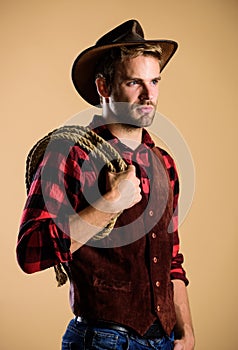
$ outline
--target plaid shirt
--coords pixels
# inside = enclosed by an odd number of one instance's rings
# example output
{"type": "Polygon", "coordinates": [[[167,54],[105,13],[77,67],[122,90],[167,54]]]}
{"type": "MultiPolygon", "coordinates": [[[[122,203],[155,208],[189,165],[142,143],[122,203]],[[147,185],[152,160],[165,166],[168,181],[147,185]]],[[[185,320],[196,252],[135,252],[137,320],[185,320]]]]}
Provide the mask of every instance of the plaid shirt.
{"type": "MultiPolygon", "coordinates": [[[[43,159],[38,167],[31,186],[22,216],[17,247],[17,256],[19,264],[25,273],[31,273],[45,269],[61,263],[65,263],[73,259],[70,249],[70,242],[68,222],[68,216],[80,211],[86,206],[85,189],[91,187],[98,179],[98,171],[89,154],[77,145],[73,145],[68,141],[53,142],[48,148],[43,159]]],[[[98,134],[111,143],[121,155],[127,164],[133,164],[145,170],[140,172],[141,189],[143,194],[148,197],[149,193],[149,182],[146,174],[150,165],[146,155],[146,149],[154,147],[154,143],[147,131],[143,130],[142,143],[143,147],[139,147],[134,151],[123,144],[109,132],[105,126],[93,128],[98,134]]],[[[173,224],[176,229],[178,222],[178,212],[177,208],[179,192],[179,181],[174,161],[166,151],[160,149],[168,172],[173,193],[173,224]]],[[[189,284],[182,266],[183,256],[179,251],[179,240],[177,228],[174,232],[171,272],[171,279],[180,279],[189,284]]]]}

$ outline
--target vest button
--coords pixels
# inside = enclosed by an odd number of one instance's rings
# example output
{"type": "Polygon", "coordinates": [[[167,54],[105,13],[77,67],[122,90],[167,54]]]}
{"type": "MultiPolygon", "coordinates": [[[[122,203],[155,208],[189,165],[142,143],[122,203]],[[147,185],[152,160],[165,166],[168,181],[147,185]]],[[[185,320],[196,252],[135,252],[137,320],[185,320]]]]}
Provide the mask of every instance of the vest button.
{"type": "Polygon", "coordinates": [[[160,310],[160,305],[156,305],[158,306],[156,308],[159,313],[160,310]]]}
{"type": "Polygon", "coordinates": [[[155,285],[157,286],[155,287],[159,287],[160,286],[160,282],[158,281],[156,281],[155,285]]]}
{"type": "Polygon", "coordinates": [[[154,263],[157,263],[158,262],[158,258],[156,257],[154,257],[153,260],[154,263]]]}
{"type": "Polygon", "coordinates": [[[150,210],[149,212],[149,216],[151,216],[152,217],[154,213],[153,214],[153,210],[150,210]]]}
{"type": "Polygon", "coordinates": [[[152,238],[155,239],[157,237],[156,233],[153,232],[152,234],[152,238]]]}

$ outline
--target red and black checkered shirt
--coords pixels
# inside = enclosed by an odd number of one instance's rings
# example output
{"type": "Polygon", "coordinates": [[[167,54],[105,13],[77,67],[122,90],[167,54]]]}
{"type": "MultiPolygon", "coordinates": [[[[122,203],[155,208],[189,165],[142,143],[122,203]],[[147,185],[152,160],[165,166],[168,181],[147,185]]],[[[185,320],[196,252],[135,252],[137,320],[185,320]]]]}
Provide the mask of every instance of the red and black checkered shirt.
{"type": "MultiPolygon", "coordinates": [[[[52,144],[47,150],[35,174],[26,202],[21,221],[17,247],[17,256],[19,264],[25,273],[31,273],[45,269],[61,263],[71,261],[73,257],[70,251],[70,242],[68,222],[68,216],[80,211],[86,204],[84,189],[89,187],[97,181],[98,173],[95,165],[87,152],[78,146],[62,140],[52,144]]],[[[106,126],[101,126],[94,129],[97,133],[115,147],[127,164],[133,164],[145,170],[140,172],[141,188],[143,194],[149,196],[149,183],[147,175],[150,165],[145,149],[154,147],[154,143],[147,131],[143,129],[142,146],[133,151],[110,133],[106,126]]],[[[177,228],[178,220],[178,211],[179,181],[174,161],[166,151],[160,149],[168,172],[173,193],[173,225],[177,228]]],[[[180,279],[189,284],[182,266],[183,262],[183,256],[179,251],[179,242],[178,231],[176,228],[174,232],[171,272],[171,279],[180,279]]]]}

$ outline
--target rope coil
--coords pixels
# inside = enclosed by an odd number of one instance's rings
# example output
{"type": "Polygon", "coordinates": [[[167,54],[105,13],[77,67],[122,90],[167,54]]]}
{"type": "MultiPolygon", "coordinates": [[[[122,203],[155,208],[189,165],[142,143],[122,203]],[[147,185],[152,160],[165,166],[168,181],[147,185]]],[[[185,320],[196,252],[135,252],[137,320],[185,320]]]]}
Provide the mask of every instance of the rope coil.
{"type": "MultiPolygon", "coordinates": [[[[126,171],[127,165],[115,148],[110,145],[110,144],[88,127],[73,125],[64,126],[54,130],[39,140],[31,149],[27,157],[25,178],[27,194],[28,193],[35,173],[39,164],[43,158],[49,143],[58,140],[67,140],[72,141],[75,145],[79,145],[85,151],[92,153],[93,156],[98,157],[103,161],[110,172],[117,172],[126,171]]],[[[107,226],[92,238],[94,240],[99,240],[108,236],[113,228],[118,217],[122,213],[120,213],[110,221],[107,226]]],[[[58,286],[65,284],[67,280],[67,276],[62,269],[62,264],[54,266],[58,286]]]]}

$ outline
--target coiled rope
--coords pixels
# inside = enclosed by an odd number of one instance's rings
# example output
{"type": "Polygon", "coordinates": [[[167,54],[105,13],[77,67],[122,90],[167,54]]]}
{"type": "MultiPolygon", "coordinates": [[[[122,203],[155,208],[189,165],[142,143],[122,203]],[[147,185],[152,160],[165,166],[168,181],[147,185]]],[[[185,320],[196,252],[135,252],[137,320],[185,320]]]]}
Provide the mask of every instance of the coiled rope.
{"type": "MultiPolygon", "coordinates": [[[[30,188],[33,178],[38,166],[43,158],[48,144],[57,140],[68,140],[79,146],[86,151],[91,153],[95,157],[99,157],[104,162],[109,172],[118,172],[126,170],[127,165],[118,152],[110,144],[88,127],[73,125],[64,126],[54,130],[38,141],[31,149],[27,157],[25,178],[27,193],[29,193],[30,188]]],[[[113,228],[118,217],[122,213],[118,213],[118,215],[112,219],[104,229],[95,235],[92,239],[95,240],[103,239],[104,237],[108,236],[113,228]]],[[[54,266],[58,286],[61,286],[67,282],[67,276],[62,268],[62,264],[54,266]]]]}

